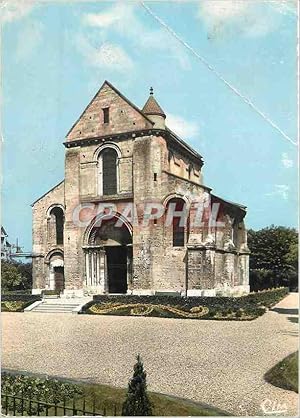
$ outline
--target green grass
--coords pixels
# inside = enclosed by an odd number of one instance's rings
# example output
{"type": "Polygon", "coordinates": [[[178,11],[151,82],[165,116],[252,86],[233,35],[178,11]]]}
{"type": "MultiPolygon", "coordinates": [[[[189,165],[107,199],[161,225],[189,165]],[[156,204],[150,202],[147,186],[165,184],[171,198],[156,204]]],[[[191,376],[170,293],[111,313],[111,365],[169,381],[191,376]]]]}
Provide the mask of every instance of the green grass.
{"type": "Polygon", "coordinates": [[[298,393],[298,351],[285,358],[266,373],[264,377],[266,381],[278,387],[285,389],[294,391],[298,393]]]}
{"type": "MultiPolygon", "coordinates": [[[[206,406],[190,401],[156,393],[149,392],[149,397],[153,405],[154,416],[221,416],[228,415],[223,411],[221,411],[212,407],[206,406]]],[[[83,400],[84,396],[86,400],[86,409],[91,412],[93,408],[93,399],[95,396],[96,402],[96,411],[103,411],[104,406],[106,410],[106,415],[114,415],[114,405],[116,405],[117,415],[121,414],[122,406],[126,393],[127,389],[123,388],[117,388],[104,385],[94,384],[76,383],[83,391],[83,395],[79,395],[78,400],[78,408],[82,407],[83,400]]],[[[69,402],[69,406],[72,406],[72,402],[69,402]]]]}
{"type": "MultiPolygon", "coordinates": [[[[127,388],[118,388],[106,385],[94,384],[79,381],[57,378],[46,378],[39,375],[28,373],[24,374],[16,372],[3,372],[2,377],[3,384],[2,389],[3,393],[20,395],[23,390],[24,398],[29,398],[29,390],[31,393],[31,399],[53,404],[56,397],[58,404],[57,415],[63,416],[63,400],[65,397],[65,406],[69,408],[73,408],[73,397],[75,393],[75,405],[78,415],[82,415],[82,410],[86,409],[86,414],[93,413],[95,405],[95,413],[108,416],[121,415],[122,409],[122,405],[126,396],[127,388]]],[[[152,392],[148,393],[153,406],[153,415],[158,416],[224,416],[229,414],[216,408],[189,400],[152,392]]],[[[55,416],[55,409],[52,407],[48,409],[48,416],[55,416]]],[[[8,412],[12,412],[13,405],[12,400],[8,400],[8,412]]],[[[28,412],[29,402],[25,400],[25,411],[28,412]]],[[[66,410],[67,415],[72,415],[73,410],[66,410]]],[[[17,400],[16,405],[20,407],[21,401],[17,400]]],[[[32,405],[37,410],[37,402],[32,405]]],[[[45,409],[39,414],[44,415],[45,409]]],[[[5,410],[4,403],[2,408],[5,410]]],[[[199,390],[201,393],[201,386],[199,390]]]]}

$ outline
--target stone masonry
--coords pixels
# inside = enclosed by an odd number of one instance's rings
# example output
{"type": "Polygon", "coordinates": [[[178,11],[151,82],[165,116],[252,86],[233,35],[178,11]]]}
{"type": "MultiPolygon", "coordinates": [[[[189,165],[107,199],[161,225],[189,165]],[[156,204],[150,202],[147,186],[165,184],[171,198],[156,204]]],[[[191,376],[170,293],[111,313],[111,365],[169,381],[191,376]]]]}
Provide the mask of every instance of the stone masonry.
{"type": "Polygon", "coordinates": [[[39,293],[44,289],[57,290],[64,294],[126,293],[131,294],[179,293],[183,295],[208,295],[242,293],[249,291],[247,233],[244,224],[246,209],[243,205],[229,202],[213,194],[211,189],[203,184],[202,168],[203,158],[165,125],[166,116],[151,93],[142,111],[106,80],[101,88],[67,134],[65,144],[65,179],[33,204],[33,293],[39,293]],[[180,207],[186,215],[184,225],[179,224],[179,216],[175,212],[180,207]],[[169,225],[167,221],[172,204],[175,211],[169,225]],[[165,208],[164,212],[155,219],[156,208],[165,208]],[[144,220],[150,206],[149,221],[144,220]]]}

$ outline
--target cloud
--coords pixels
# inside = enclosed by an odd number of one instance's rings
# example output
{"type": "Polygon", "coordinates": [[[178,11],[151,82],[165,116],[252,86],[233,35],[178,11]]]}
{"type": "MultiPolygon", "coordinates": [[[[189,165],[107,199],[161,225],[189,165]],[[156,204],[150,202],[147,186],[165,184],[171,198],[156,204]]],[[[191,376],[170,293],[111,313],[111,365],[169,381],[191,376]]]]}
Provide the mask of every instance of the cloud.
{"type": "Polygon", "coordinates": [[[294,164],[293,160],[289,158],[287,153],[282,153],[282,157],[281,161],[284,167],[287,168],[292,168],[294,164]]]}
{"type": "Polygon", "coordinates": [[[167,114],[166,122],[169,128],[179,135],[179,136],[192,138],[193,137],[197,136],[199,133],[199,126],[196,122],[188,121],[180,116],[178,116],[171,114],[167,114]]]}
{"type": "Polygon", "coordinates": [[[121,72],[127,71],[133,68],[133,63],[131,59],[126,52],[122,48],[115,44],[108,42],[102,42],[98,47],[94,46],[92,40],[79,34],[77,38],[76,44],[79,51],[82,53],[89,64],[94,67],[113,70],[121,72]]]}
{"type": "Polygon", "coordinates": [[[249,1],[241,0],[202,0],[199,5],[197,16],[204,22],[208,30],[210,37],[225,36],[233,36],[240,34],[250,37],[256,37],[263,36],[277,29],[280,19],[283,14],[294,13],[297,7],[295,0],[249,1]]]}
{"type": "Polygon", "coordinates": [[[104,29],[109,28],[116,25],[115,29],[132,31],[136,25],[136,20],[133,12],[134,8],[134,4],[126,4],[117,2],[109,9],[101,13],[88,13],[83,16],[83,23],[89,26],[96,27],[104,29]]]}
{"type": "Polygon", "coordinates": [[[43,31],[44,27],[41,22],[36,21],[32,21],[26,25],[18,32],[17,39],[16,50],[15,52],[17,61],[23,61],[29,58],[42,42],[43,36],[43,31]]]}
{"type": "Polygon", "coordinates": [[[298,0],[276,0],[272,2],[270,2],[270,4],[276,11],[285,15],[288,15],[286,14],[297,16],[297,2],[298,0]]]}
{"type": "Polygon", "coordinates": [[[8,23],[18,19],[20,19],[29,14],[32,10],[35,5],[36,1],[26,0],[3,0],[0,5],[0,21],[3,23],[8,23]]]}
{"type": "Polygon", "coordinates": [[[289,186],[284,184],[285,185],[274,185],[275,190],[272,192],[266,194],[266,196],[278,196],[284,200],[288,200],[288,195],[290,188],[289,186]]]}
{"type": "Polygon", "coordinates": [[[110,37],[112,34],[116,34],[130,41],[134,49],[153,50],[162,52],[164,56],[168,55],[174,58],[180,65],[182,69],[186,69],[190,68],[188,55],[185,50],[171,34],[162,29],[153,30],[148,28],[144,23],[139,20],[136,14],[136,4],[132,3],[124,3],[116,2],[111,7],[100,13],[87,13],[82,16],[82,23],[86,26],[91,27],[99,30],[102,35],[110,37]]]}

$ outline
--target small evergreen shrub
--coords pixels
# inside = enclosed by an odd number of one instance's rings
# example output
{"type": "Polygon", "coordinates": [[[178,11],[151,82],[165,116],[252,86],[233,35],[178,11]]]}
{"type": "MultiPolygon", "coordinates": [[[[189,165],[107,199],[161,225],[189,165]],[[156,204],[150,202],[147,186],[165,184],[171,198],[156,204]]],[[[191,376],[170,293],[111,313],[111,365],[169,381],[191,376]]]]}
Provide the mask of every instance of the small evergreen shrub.
{"type": "Polygon", "coordinates": [[[146,373],[144,370],[142,361],[140,355],[137,356],[137,361],[134,367],[133,377],[129,380],[127,395],[122,407],[122,416],[152,416],[152,405],[147,394],[146,373]]]}

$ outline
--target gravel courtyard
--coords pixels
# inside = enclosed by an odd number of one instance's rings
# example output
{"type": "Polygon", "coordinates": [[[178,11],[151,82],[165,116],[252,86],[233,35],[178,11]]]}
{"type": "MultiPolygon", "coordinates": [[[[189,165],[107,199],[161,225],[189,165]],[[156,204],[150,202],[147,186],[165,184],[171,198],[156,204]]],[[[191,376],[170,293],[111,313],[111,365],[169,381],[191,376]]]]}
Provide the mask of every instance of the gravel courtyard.
{"type": "Polygon", "coordinates": [[[297,394],[274,387],[263,380],[264,373],[285,356],[297,350],[298,346],[298,329],[297,320],[298,294],[290,294],[273,309],[259,319],[250,322],[190,320],[134,317],[125,317],[35,313],[2,313],[2,368],[81,379],[118,386],[126,386],[132,371],[136,353],[141,353],[148,376],[148,385],[150,390],[166,393],[210,404],[236,415],[263,415],[262,404],[270,411],[270,405],[285,410],[285,415],[297,415],[297,394]]]}

